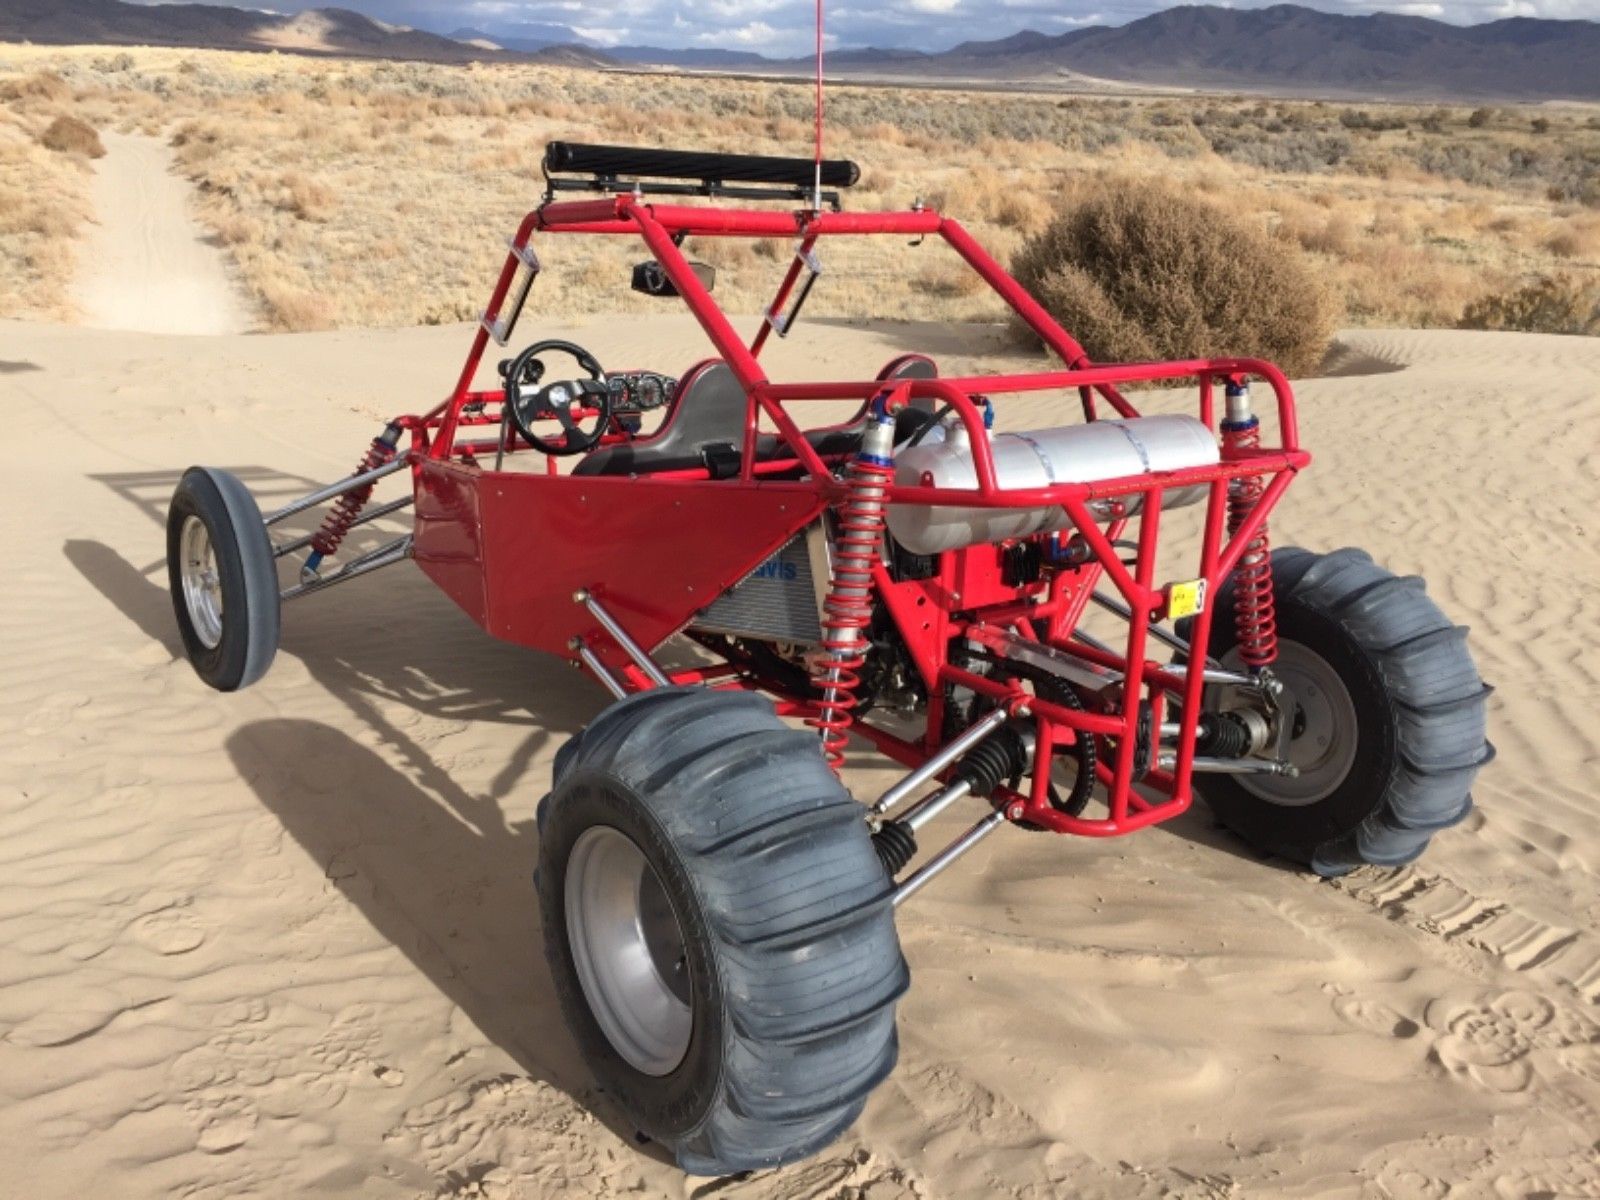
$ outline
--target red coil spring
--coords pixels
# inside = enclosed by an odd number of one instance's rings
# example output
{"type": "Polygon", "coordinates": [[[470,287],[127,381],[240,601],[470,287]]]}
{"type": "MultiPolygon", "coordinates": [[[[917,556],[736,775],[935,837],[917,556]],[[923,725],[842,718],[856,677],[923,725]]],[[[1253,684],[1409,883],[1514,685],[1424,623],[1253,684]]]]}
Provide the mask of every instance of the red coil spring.
{"type": "Polygon", "coordinates": [[[842,767],[864,662],[867,644],[865,632],[872,619],[872,569],[878,561],[885,523],[882,493],[894,474],[893,466],[858,459],[851,464],[845,480],[850,491],[840,510],[834,550],[833,574],[824,604],[824,627],[821,652],[812,658],[813,685],[823,693],[817,716],[807,722],[821,731],[824,755],[837,773],[842,767]]]}
{"type": "MultiPolygon", "coordinates": [[[[312,549],[324,558],[334,555],[368,501],[376,485],[370,483],[339,496],[311,542],[312,549]]],[[[397,452],[396,448],[380,436],[375,438],[353,474],[362,474],[384,465],[393,460],[397,452]]]]}
{"type": "MultiPolygon", "coordinates": [[[[1263,522],[1245,548],[1234,576],[1234,614],[1240,657],[1248,667],[1258,668],[1270,665],[1277,657],[1277,638],[1270,544],[1267,524],[1263,522]]],[[[1263,479],[1258,475],[1237,478],[1230,484],[1227,503],[1227,526],[1230,537],[1237,532],[1259,501],[1264,489],[1263,479]]],[[[1259,424],[1252,422],[1244,428],[1223,430],[1227,451],[1246,451],[1256,449],[1261,441],[1259,424]]]]}

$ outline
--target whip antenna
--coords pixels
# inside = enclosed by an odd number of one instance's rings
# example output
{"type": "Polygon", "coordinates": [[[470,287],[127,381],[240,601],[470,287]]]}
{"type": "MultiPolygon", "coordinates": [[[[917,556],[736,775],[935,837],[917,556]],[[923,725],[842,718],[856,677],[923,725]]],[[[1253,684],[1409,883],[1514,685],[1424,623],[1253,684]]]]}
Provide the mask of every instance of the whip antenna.
{"type": "Polygon", "coordinates": [[[819,213],[822,208],[822,179],[824,146],[823,131],[824,107],[824,23],[823,0],[816,0],[816,69],[815,92],[815,176],[813,206],[819,213]]]}

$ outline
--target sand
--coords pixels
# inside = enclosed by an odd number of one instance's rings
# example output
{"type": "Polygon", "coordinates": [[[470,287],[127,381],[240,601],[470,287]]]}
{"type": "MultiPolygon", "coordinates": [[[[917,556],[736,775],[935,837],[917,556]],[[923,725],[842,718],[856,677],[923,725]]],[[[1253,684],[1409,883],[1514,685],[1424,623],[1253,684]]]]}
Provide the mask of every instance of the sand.
{"type": "Polygon", "coordinates": [[[107,133],[102,136],[108,155],[96,163],[92,197],[98,220],[80,254],[81,270],[72,295],[83,324],[94,328],[163,334],[234,334],[248,331],[254,324],[251,311],[231,279],[225,251],[194,222],[189,210],[192,188],[172,171],[172,152],[164,140],[147,136],[107,133]]]}
{"type": "MultiPolygon", "coordinates": [[[[409,565],[288,607],[282,654],[262,685],[232,697],[207,691],[181,659],[164,582],[163,509],[178,474],[194,461],[236,470],[269,501],[348,470],[385,414],[427,405],[452,382],[468,330],[180,339],[0,323],[0,395],[9,424],[0,513],[8,563],[0,604],[0,1153],[0,1194],[19,1197],[444,1196],[989,1197],[1563,1197],[1600,1195],[1600,806],[1595,802],[1600,696],[1600,341],[1481,333],[1360,332],[1344,336],[1338,375],[1301,386],[1303,436],[1318,458],[1281,507],[1276,539],[1322,549],[1358,543],[1399,572],[1422,572],[1445,609],[1471,627],[1501,758],[1480,777],[1477,812],[1415,867],[1327,883],[1248,853],[1198,809],[1172,824],[1108,844],[1001,831],[917,898],[899,917],[914,984],[900,1011],[902,1063],[846,1138],[809,1163],[725,1183],[685,1178],[617,1120],[561,1027],[539,949],[532,816],[557,746],[604,705],[601,689],[558,662],[489,640],[409,565]]],[[[776,351],[789,372],[872,370],[900,349],[929,348],[953,368],[992,346],[993,331],[815,323],[776,351]]],[[[680,369],[696,356],[680,318],[540,329],[590,345],[604,361],[680,369]]],[[[1006,425],[1049,425],[1045,399],[1005,406],[1006,425]]],[[[887,775],[855,768],[848,779],[864,795],[887,775]]],[[[943,816],[932,840],[969,822],[971,810],[943,816]]]]}

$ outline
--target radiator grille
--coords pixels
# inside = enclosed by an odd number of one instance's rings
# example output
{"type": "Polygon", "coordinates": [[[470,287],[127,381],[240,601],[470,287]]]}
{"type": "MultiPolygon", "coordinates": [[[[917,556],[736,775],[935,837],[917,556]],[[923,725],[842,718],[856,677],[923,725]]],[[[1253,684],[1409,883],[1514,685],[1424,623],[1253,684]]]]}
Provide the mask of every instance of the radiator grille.
{"type": "Polygon", "coordinates": [[[813,644],[821,639],[818,590],[806,533],[802,531],[704,611],[689,625],[692,629],[766,640],[813,644]]]}

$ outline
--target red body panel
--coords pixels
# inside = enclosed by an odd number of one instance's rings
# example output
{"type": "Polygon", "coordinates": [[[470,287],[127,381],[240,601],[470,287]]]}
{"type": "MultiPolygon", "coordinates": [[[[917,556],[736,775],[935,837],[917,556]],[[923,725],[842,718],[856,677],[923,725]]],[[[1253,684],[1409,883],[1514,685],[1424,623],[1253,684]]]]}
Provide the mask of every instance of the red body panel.
{"type": "Polygon", "coordinates": [[[645,648],[654,648],[816,518],[824,506],[815,489],[803,484],[721,482],[688,484],[650,480],[488,472],[432,460],[422,466],[418,479],[415,557],[421,568],[477,622],[497,638],[565,656],[574,637],[586,640],[601,657],[620,670],[628,661],[573,596],[581,589],[593,592],[645,648]]]}

